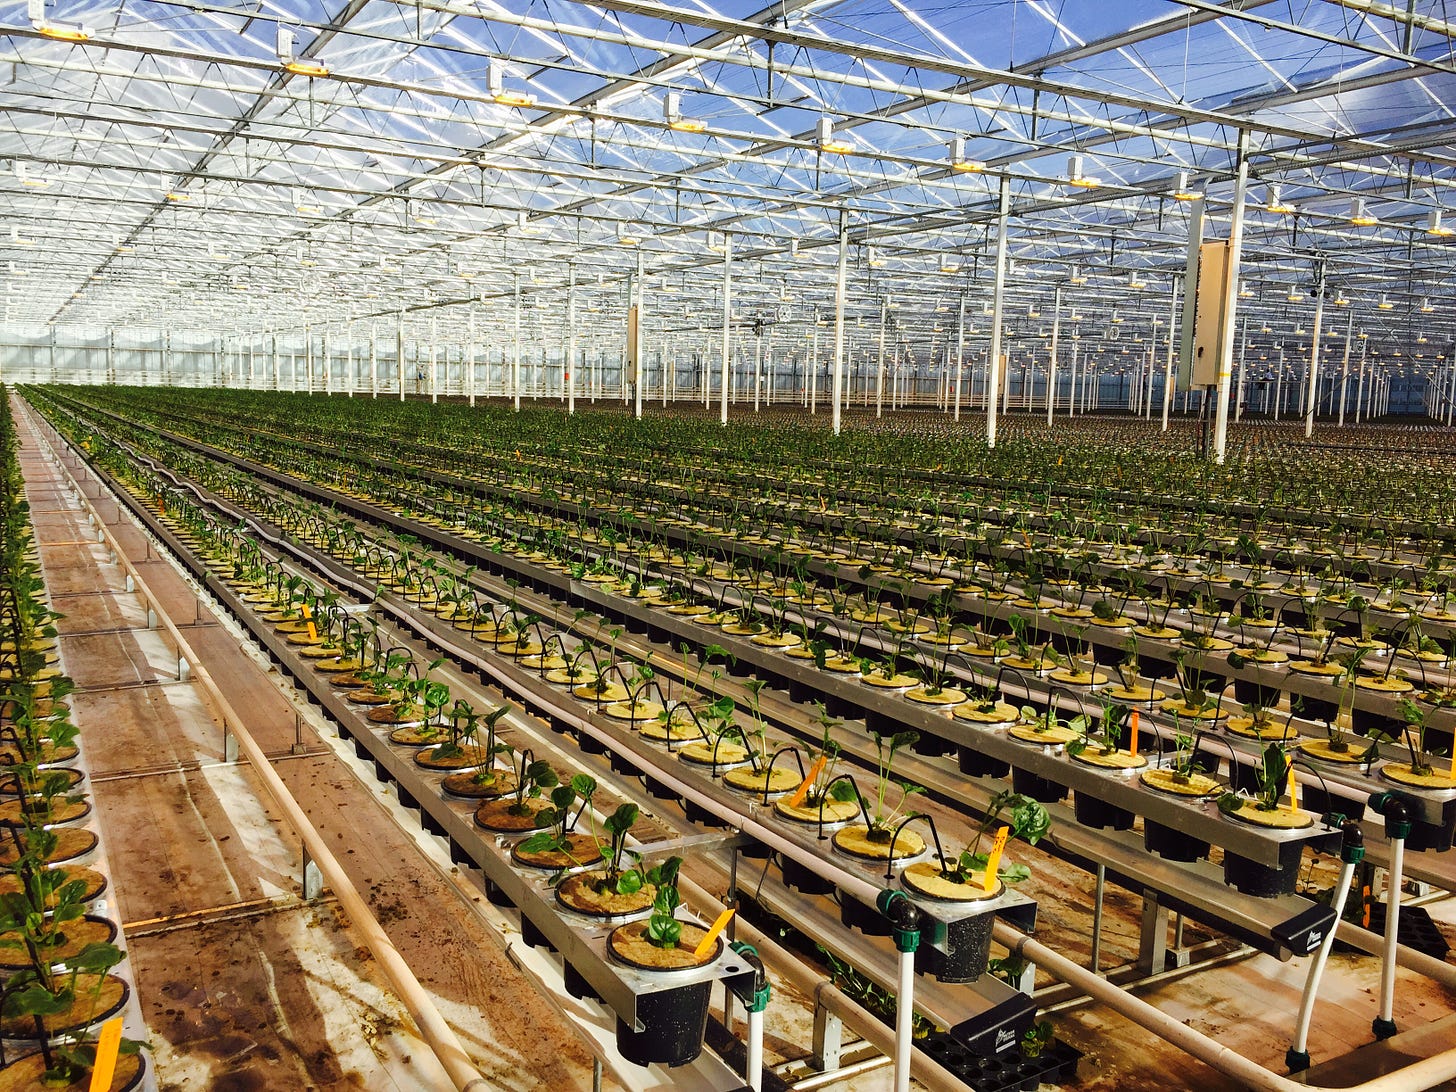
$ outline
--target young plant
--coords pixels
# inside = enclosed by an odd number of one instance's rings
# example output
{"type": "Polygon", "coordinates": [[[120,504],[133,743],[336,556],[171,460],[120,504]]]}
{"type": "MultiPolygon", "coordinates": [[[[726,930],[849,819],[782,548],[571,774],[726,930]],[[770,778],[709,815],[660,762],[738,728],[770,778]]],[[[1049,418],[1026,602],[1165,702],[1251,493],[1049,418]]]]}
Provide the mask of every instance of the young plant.
{"type": "MultiPolygon", "coordinates": [[[[1011,791],[1002,791],[989,801],[988,808],[977,829],[975,839],[952,861],[942,861],[941,874],[953,883],[970,883],[974,873],[984,872],[989,863],[988,851],[983,851],[983,845],[988,835],[1002,825],[1009,827],[1008,840],[1020,839],[1031,845],[1037,844],[1050,830],[1051,822],[1050,814],[1041,803],[1011,791]]],[[[1005,883],[1017,883],[1029,877],[1030,871],[1024,864],[1000,863],[996,874],[1005,883]]]]}
{"type": "Polygon", "coordinates": [[[876,843],[889,842],[893,836],[893,827],[912,795],[924,792],[923,788],[913,783],[893,780],[893,766],[896,755],[902,748],[914,745],[920,739],[918,731],[909,730],[895,733],[888,738],[880,734],[876,734],[877,762],[877,780],[873,812],[866,816],[869,840],[876,843]],[[892,784],[900,789],[900,796],[892,808],[888,801],[892,784]]]}

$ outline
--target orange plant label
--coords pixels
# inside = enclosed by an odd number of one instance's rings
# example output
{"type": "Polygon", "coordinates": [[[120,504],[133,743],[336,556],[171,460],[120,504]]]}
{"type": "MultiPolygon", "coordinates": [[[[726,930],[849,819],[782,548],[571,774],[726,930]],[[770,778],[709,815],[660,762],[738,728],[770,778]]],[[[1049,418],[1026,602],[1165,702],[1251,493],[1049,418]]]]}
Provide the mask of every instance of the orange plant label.
{"type": "Polygon", "coordinates": [[[1140,715],[1138,710],[1134,709],[1130,715],[1130,737],[1128,749],[1133,757],[1137,757],[1139,746],[1139,727],[1140,715]]]}
{"type": "Polygon", "coordinates": [[[712,948],[713,943],[728,924],[735,912],[734,908],[728,907],[723,910],[695,949],[694,954],[695,958],[700,959],[704,958],[712,948]]]}
{"type": "Polygon", "coordinates": [[[788,807],[797,807],[801,805],[813,783],[825,767],[827,759],[822,753],[817,759],[804,779],[787,802],[788,807]]]}
{"type": "Polygon", "coordinates": [[[1010,830],[1009,826],[1002,825],[996,833],[991,850],[988,856],[983,881],[983,890],[987,892],[993,891],[997,880],[999,864],[1008,840],[1010,830]]]}
{"type": "Polygon", "coordinates": [[[105,1022],[102,1027],[96,1047],[95,1060],[91,1075],[88,1092],[106,1092],[111,1087],[122,1034],[123,1017],[117,1016],[105,1022]]]}

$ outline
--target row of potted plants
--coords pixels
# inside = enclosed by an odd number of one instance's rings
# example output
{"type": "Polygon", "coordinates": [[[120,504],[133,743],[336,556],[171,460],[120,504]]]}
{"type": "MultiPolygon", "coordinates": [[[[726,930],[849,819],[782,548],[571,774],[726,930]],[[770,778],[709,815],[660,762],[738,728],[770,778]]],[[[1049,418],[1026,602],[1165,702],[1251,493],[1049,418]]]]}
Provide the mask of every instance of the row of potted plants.
{"type": "MultiPolygon", "coordinates": [[[[113,921],[90,910],[108,882],[103,874],[88,866],[99,840],[86,822],[90,809],[78,760],[78,735],[67,700],[73,686],[60,665],[56,613],[48,603],[18,458],[19,440],[5,389],[0,386],[0,1089],[78,1089],[90,1087],[97,1056],[100,1024],[125,1007],[130,987],[111,971],[124,960],[113,921]]],[[[139,1084],[145,1071],[138,1041],[122,1038],[109,1090],[131,1089],[139,1084]]]]}

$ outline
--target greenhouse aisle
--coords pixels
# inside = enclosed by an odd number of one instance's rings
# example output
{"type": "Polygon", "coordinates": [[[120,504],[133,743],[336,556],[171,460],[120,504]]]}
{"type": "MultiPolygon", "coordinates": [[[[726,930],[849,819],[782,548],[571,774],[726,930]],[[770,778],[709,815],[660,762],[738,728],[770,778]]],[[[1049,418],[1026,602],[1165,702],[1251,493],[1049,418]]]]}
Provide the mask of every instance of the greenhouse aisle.
{"type": "MultiPolygon", "coordinates": [[[[222,763],[222,735],[194,685],[177,680],[175,658],[87,523],[86,512],[42,449],[24,414],[18,413],[22,464],[49,589],[59,612],[62,656],[78,687],[72,700],[92,774],[92,794],[108,848],[131,971],[137,982],[161,1089],[400,1089],[449,1087],[433,1058],[327,891],[315,902],[301,901],[298,841],[266,803],[248,766],[222,763]]],[[[251,730],[300,804],[328,839],[389,935],[495,1087],[515,1089],[591,1087],[591,1057],[560,1016],[542,1001],[445,874],[418,853],[413,840],[318,738],[275,684],[136,529],[123,521],[110,528],[236,708],[251,711],[251,730]],[[488,1021],[493,1010],[510,1014],[506,1021],[488,1021]]],[[[102,519],[115,519],[114,504],[100,501],[102,519]]]]}

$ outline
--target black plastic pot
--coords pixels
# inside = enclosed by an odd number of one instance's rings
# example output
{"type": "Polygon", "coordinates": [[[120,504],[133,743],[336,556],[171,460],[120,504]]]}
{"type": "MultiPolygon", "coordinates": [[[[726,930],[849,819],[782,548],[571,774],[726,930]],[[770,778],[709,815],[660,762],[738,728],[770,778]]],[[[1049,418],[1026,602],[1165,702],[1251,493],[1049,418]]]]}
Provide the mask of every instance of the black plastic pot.
{"type": "Polygon", "coordinates": [[[1066,787],[1050,779],[1043,778],[1016,766],[1012,771],[1012,782],[1014,791],[1042,803],[1055,803],[1064,799],[1068,791],[1066,787]]]}
{"type": "Polygon", "coordinates": [[[624,1058],[638,1065],[661,1064],[675,1067],[691,1062],[701,1053],[708,1012],[711,982],[703,982],[637,996],[637,1019],[645,1028],[639,1033],[619,1017],[617,1021],[617,1048],[624,1058]]]}
{"type": "Polygon", "coordinates": [[[923,756],[932,757],[937,757],[949,754],[956,750],[956,745],[951,741],[935,734],[922,731],[918,739],[911,747],[912,751],[923,756]]]}
{"type": "Polygon", "coordinates": [[[578,731],[577,738],[579,748],[583,754],[598,755],[608,753],[607,745],[585,731],[578,731]]]}
{"type": "Polygon", "coordinates": [[[1084,826],[1097,829],[1109,829],[1120,831],[1131,829],[1136,816],[1132,811],[1117,807],[1092,795],[1079,790],[1074,793],[1074,814],[1077,822],[1084,826]]]}
{"type": "Polygon", "coordinates": [[[522,912],[521,919],[521,938],[529,947],[541,948],[554,953],[556,948],[527,915],[522,912]]]}
{"type": "Polygon", "coordinates": [[[990,912],[947,923],[944,949],[926,942],[924,936],[915,956],[916,971],[947,983],[967,983],[976,981],[986,969],[995,914],[990,912]]]}
{"type": "Polygon", "coordinates": [[[840,896],[840,915],[841,923],[848,928],[857,929],[867,936],[890,936],[891,928],[888,919],[876,909],[841,891],[840,896]]]}
{"type": "Polygon", "coordinates": [[[1275,866],[1265,865],[1228,851],[1224,855],[1224,881],[1244,894],[1259,897],[1273,897],[1292,894],[1296,891],[1304,845],[1302,841],[1286,841],[1279,845],[1279,864],[1275,866]]]}
{"type": "Polygon", "coordinates": [[[1210,850],[1210,843],[1193,837],[1173,827],[1145,818],[1144,827],[1144,844],[1146,849],[1165,859],[1180,862],[1191,862],[1206,858],[1210,850]]]}
{"type": "Polygon", "coordinates": [[[966,745],[961,745],[958,749],[958,766],[961,772],[973,776],[1003,777],[1010,771],[1010,764],[986,755],[966,745]]]}
{"type": "Polygon", "coordinates": [[[1253,680],[1235,677],[1233,684],[1235,700],[1242,705],[1252,704],[1271,709],[1278,704],[1281,692],[1281,687],[1263,685],[1253,680]]]}
{"type": "Polygon", "coordinates": [[[581,976],[574,966],[568,963],[563,967],[563,985],[566,991],[570,996],[580,999],[584,998],[600,1001],[600,996],[585,978],[581,976]]]}
{"type": "Polygon", "coordinates": [[[684,801],[685,814],[688,821],[704,827],[720,828],[727,826],[725,822],[709,811],[690,801],[684,801]]]}
{"type": "Polygon", "coordinates": [[[820,876],[791,857],[781,855],[778,857],[783,883],[808,895],[823,895],[831,893],[834,889],[833,883],[820,876]]]}

